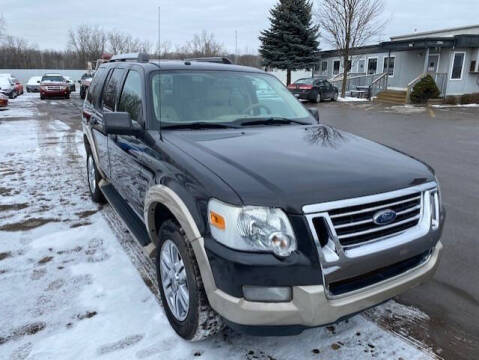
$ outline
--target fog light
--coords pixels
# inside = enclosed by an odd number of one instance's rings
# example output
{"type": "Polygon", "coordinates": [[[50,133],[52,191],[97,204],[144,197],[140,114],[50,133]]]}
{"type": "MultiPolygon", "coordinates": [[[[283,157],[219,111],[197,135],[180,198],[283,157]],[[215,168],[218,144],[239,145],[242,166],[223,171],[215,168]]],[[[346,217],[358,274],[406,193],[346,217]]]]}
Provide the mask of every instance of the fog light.
{"type": "Polygon", "coordinates": [[[249,286],[243,286],[243,290],[244,298],[249,301],[266,302],[289,302],[292,298],[292,294],[291,287],[271,287],[249,286]]]}

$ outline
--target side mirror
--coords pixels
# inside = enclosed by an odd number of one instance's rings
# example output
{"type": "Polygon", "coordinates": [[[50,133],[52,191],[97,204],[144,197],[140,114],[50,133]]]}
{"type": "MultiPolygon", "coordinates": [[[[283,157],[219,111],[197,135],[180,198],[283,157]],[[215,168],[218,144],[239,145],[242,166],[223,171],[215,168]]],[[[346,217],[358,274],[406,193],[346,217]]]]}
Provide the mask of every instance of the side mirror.
{"type": "Polygon", "coordinates": [[[319,115],[319,110],[314,108],[308,108],[308,110],[317,122],[318,123],[320,122],[319,115]]]}
{"type": "Polygon", "coordinates": [[[125,112],[104,112],[103,117],[104,129],[107,134],[126,135],[136,135],[140,132],[140,128],[134,126],[131,118],[129,113],[125,112]]]}

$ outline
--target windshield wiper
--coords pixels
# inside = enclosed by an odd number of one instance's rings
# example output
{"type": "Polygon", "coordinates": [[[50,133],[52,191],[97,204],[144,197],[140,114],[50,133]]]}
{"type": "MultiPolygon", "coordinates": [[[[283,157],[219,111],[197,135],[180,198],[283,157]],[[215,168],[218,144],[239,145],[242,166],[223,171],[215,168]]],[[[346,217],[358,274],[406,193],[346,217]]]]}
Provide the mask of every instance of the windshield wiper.
{"type": "Polygon", "coordinates": [[[174,123],[170,125],[163,125],[162,128],[165,129],[206,129],[210,128],[212,129],[217,128],[221,129],[226,128],[238,128],[238,126],[229,124],[222,123],[202,122],[195,122],[193,123],[174,123]]]}
{"type": "Polygon", "coordinates": [[[301,121],[287,118],[279,117],[267,117],[265,118],[255,118],[251,119],[251,118],[238,119],[238,120],[234,122],[237,123],[241,126],[262,125],[277,125],[290,124],[311,125],[311,123],[301,121]]]}

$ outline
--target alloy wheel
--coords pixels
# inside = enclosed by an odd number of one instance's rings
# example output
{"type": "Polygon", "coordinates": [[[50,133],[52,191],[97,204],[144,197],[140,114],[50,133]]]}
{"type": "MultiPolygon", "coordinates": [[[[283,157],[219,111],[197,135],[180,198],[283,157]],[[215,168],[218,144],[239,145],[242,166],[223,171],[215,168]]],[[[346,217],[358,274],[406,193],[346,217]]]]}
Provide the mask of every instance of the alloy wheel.
{"type": "Polygon", "coordinates": [[[166,240],[163,244],[160,251],[160,276],[164,294],[171,312],[176,319],[180,321],[184,321],[188,315],[189,305],[189,294],[186,271],[184,263],[177,246],[172,240],[166,240]]]}

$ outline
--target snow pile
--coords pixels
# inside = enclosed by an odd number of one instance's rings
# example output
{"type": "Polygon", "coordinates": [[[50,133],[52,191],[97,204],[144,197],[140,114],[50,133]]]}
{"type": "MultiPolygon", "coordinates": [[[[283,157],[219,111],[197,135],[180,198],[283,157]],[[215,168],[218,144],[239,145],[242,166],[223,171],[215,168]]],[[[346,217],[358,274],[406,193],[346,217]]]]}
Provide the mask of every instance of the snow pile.
{"type": "Polygon", "coordinates": [[[342,102],[367,102],[370,101],[366,98],[362,98],[352,97],[345,96],[347,97],[338,97],[337,101],[342,102]]]}

